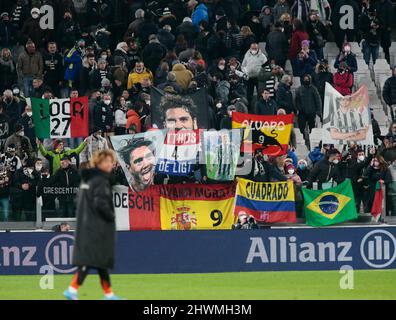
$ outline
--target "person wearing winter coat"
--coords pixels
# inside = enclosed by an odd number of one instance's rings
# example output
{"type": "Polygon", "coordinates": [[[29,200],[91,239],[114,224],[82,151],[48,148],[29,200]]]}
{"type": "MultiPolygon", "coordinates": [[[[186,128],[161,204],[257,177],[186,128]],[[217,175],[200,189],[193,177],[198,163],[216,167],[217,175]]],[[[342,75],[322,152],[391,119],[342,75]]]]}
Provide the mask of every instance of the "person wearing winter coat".
{"type": "Polygon", "coordinates": [[[47,46],[47,51],[43,52],[44,75],[44,81],[45,85],[50,87],[52,89],[56,96],[60,96],[60,92],[59,88],[63,82],[63,74],[64,70],[63,63],[63,58],[58,51],[57,43],[53,42],[49,42],[47,46]]]}
{"type": "Polygon", "coordinates": [[[165,46],[161,44],[156,35],[150,35],[149,39],[149,43],[144,47],[142,54],[142,58],[145,65],[149,70],[156,71],[161,61],[165,56],[167,52],[167,50],[165,46]]]}
{"type": "Polygon", "coordinates": [[[6,141],[4,146],[4,150],[5,150],[9,147],[7,146],[13,145],[15,146],[16,154],[21,160],[25,160],[31,158],[33,158],[34,152],[33,154],[33,149],[30,141],[28,137],[24,136],[24,129],[22,125],[20,123],[16,123],[14,127],[14,133],[8,137],[6,141]]]}
{"type": "Polygon", "coordinates": [[[261,92],[261,96],[258,100],[256,106],[256,110],[257,114],[262,115],[276,115],[277,113],[277,104],[275,100],[271,97],[269,89],[263,88],[261,92]]]}
{"type": "Polygon", "coordinates": [[[322,117],[322,102],[318,90],[312,84],[311,76],[307,74],[303,76],[302,84],[296,91],[295,105],[298,112],[298,120],[300,132],[305,136],[305,129],[308,124],[309,134],[315,126],[315,122],[316,116],[322,117]]]}
{"type": "Polygon", "coordinates": [[[290,42],[290,45],[288,55],[289,60],[292,61],[296,58],[298,54],[301,50],[302,49],[301,45],[304,40],[309,40],[309,36],[305,29],[304,25],[300,20],[296,19],[293,22],[293,30],[290,42]]]}
{"type": "Polygon", "coordinates": [[[264,54],[259,48],[258,43],[252,43],[249,50],[246,53],[242,62],[241,68],[242,72],[248,76],[247,85],[247,97],[250,104],[253,97],[254,89],[258,90],[258,77],[261,66],[267,62],[267,58],[264,54]]]}
{"type": "Polygon", "coordinates": [[[67,87],[71,88],[76,87],[77,84],[79,79],[80,73],[82,66],[82,58],[81,54],[82,52],[80,46],[81,44],[82,46],[82,41],[75,45],[74,47],[67,51],[64,57],[64,62],[65,70],[64,79],[67,83],[66,82],[67,87]]]}
{"type": "Polygon", "coordinates": [[[314,72],[315,67],[317,63],[317,59],[315,51],[311,50],[307,52],[301,51],[298,55],[296,59],[292,62],[293,70],[293,74],[295,77],[299,77],[301,78],[301,80],[304,75],[308,74],[312,76],[314,72]]]}
{"type": "Polygon", "coordinates": [[[19,80],[23,83],[24,87],[24,93],[26,97],[29,97],[32,92],[32,86],[33,78],[38,76],[42,78],[44,68],[42,56],[40,52],[36,50],[36,46],[33,42],[29,40],[25,46],[25,50],[19,55],[17,63],[17,72],[19,80]]]}
{"type": "Polygon", "coordinates": [[[99,90],[102,86],[101,84],[103,79],[107,79],[111,80],[111,73],[108,67],[108,64],[106,60],[102,58],[98,58],[97,68],[93,68],[89,73],[89,85],[90,89],[97,90],[99,90]]]}
{"type": "Polygon", "coordinates": [[[310,48],[315,51],[316,54],[319,59],[323,59],[323,48],[325,45],[325,41],[327,38],[327,30],[324,24],[320,21],[320,17],[317,11],[311,11],[309,15],[308,19],[306,23],[306,29],[309,36],[310,42],[310,48]]]}
{"type": "Polygon", "coordinates": [[[187,90],[189,85],[193,78],[194,77],[192,72],[186,68],[184,64],[178,63],[177,63],[173,66],[172,71],[176,77],[176,83],[180,86],[183,91],[187,90]]]}
{"type": "MultiPolygon", "coordinates": [[[[60,169],[50,178],[50,185],[52,186],[64,188],[77,188],[80,182],[80,178],[78,170],[71,164],[71,157],[65,154],[61,159],[60,165],[60,169]]],[[[74,217],[75,215],[75,192],[66,192],[65,194],[61,194],[57,196],[59,203],[59,216],[67,218],[74,217]]]]}
{"type": "Polygon", "coordinates": [[[192,0],[194,1],[190,1],[193,7],[192,9],[194,10],[191,17],[193,25],[199,30],[199,25],[201,21],[204,21],[209,22],[208,9],[204,3],[202,3],[198,5],[198,1],[192,0]]]}
{"type": "Polygon", "coordinates": [[[308,4],[306,0],[295,0],[293,4],[290,9],[291,16],[295,19],[298,19],[302,21],[307,21],[309,13],[309,8],[308,4]]]}
{"type": "Polygon", "coordinates": [[[109,269],[114,269],[116,232],[115,217],[112,188],[115,182],[111,175],[116,159],[115,153],[110,150],[103,150],[96,153],[91,162],[92,169],[82,171],[82,182],[79,193],[77,197],[77,223],[73,255],[73,265],[78,267],[77,271],[64,295],[69,300],[78,300],[78,290],[91,269],[97,270],[106,300],[120,300],[120,298],[114,295],[111,287],[109,269]]]}
{"type": "Polygon", "coordinates": [[[393,67],[392,72],[392,76],[387,79],[384,84],[384,86],[382,90],[382,96],[386,104],[390,107],[392,118],[394,121],[395,117],[394,111],[392,106],[396,104],[396,67],[393,67]]]}
{"type": "Polygon", "coordinates": [[[215,88],[216,98],[224,105],[228,105],[229,100],[230,88],[230,82],[226,81],[222,73],[216,72],[213,78],[213,80],[215,84],[215,88]]]}
{"type": "Polygon", "coordinates": [[[172,29],[170,25],[166,24],[159,30],[157,34],[157,38],[162,45],[169,51],[174,49],[175,45],[175,37],[171,32],[172,29]]]}
{"type": "Polygon", "coordinates": [[[126,115],[127,111],[127,104],[125,98],[121,96],[118,100],[119,100],[118,104],[116,105],[115,114],[114,112],[115,132],[114,130],[115,135],[122,135],[126,134],[126,125],[127,119],[126,115]]]}
{"type": "Polygon", "coordinates": [[[339,66],[338,70],[336,72],[333,77],[334,88],[340,93],[345,96],[345,95],[349,95],[352,93],[353,79],[353,75],[350,73],[348,65],[344,62],[339,65],[339,66]]]}
{"type": "Polygon", "coordinates": [[[95,152],[100,151],[105,149],[109,149],[107,139],[102,136],[102,132],[99,128],[95,127],[91,130],[91,134],[87,137],[86,142],[86,146],[81,152],[79,156],[80,158],[80,168],[86,168],[89,166],[89,162],[92,158],[95,152]]]}
{"type": "Polygon", "coordinates": [[[371,211],[373,204],[375,196],[376,189],[377,183],[381,180],[385,181],[389,176],[388,169],[388,165],[382,156],[376,155],[371,161],[368,167],[365,175],[368,179],[367,206],[368,211],[371,211]]]}
{"type": "Polygon", "coordinates": [[[1,50],[0,59],[0,93],[5,91],[3,90],[8,89],[16,82],[16,71],[15,64],[12,57],[11,52],[8,48],[4,48],[1,50]]]}
{"type": "Polygon", "coordinates": [[[294,107],[293,97],[290,88],[292,84],[292,79],[290,75],[284,75],[281,80],[278,86],[278,88],[276,92],[276,100],[278,107],[284,109],[288,115],[289,114],[295,112],[295,105],[294,107]]]}
{"type": "Polygon", "coordinates": [[[127,115],[126,129],[130,131],[133,130],[134,133],[140,133],[142,129],[142,125],[141,121],[140,116],[136,111],[130,108],[128,109],[126,117],[127,115]]]}
{"type": "Polygon", "coordinates": [[[322,160],[318,161],[314,166],[310,172],[307,180],[308,182],[308,187],[312,188],[314,182],[318,182],[318,189],[322,189],[322,184],[332,181],[339,183],[343,181],[339,167],[339,161],[340,155],[339,151],[335,149],[330,149],[327,153],[322,160]]]}
{"type": "Polygon", "coordinates": [[[271,26],[272,26],[274,22],[274,18],[271,7],[267,5],[264,5],[261,10],[259,17],[262,27],[264,31],[264,36],[263,34],[264,40],[270,32],[271,30],[271,26]]]}
{"type": "Polygon", "coordinates": [[[324,102],[324,99],[326,82],[332,85],[333,83],[333,75],[329,70],[328,60],[324,59],[320,60],[318,64],[316,65],[315,72],[312,77],[313,85],[317,88],[319,93],[321,97],[322,102],[324,102]]]}
{"type": "Polygon", "coordinates": [[[346,42],[346,43],[343,44],[342,51],[338,54],[334,63],[334,68],[338,70],[340,63],[344,62],[348,65],[349,71],[352,75],[356,72],[358,68],[357,65],[357,61],[356,56],[355,54],[351,52],[351,48],[350,44],[346,42]]]}
{"type": "Polygon", "coordinates": [[[363,56],[366,63],[369,67],[370,62],[370,58],[372,58],[373,66],[378,58],[381,36],[381,32],[382,28],[381,23],[377,16],[374,6],[370,6],[368,9],[367,14],[362,14],[359,20],[359,28],[362,32],[362,36],[363,40],[362,45],[363,56]]]}
{"type": "Polygon", "coordinates": [[[134,85],[142,83],[143,79],[149,79],[152,83],[153,79],[153,75],[152,72],[145,67],[144,62],[140,61],[141,62],[136,62],[135,66],[129,74],[128,76],[128,80],[127,89],[131,89],[134,85]]]}
{"type": "Polygon", "coordinates": [[[275,22],[274,30],[269,33],[267,37],[266,44],[266,51],[268,55],[268,60],[275,60],[276,64],[280,66],[284,69],[288,55],[288,46],[289,48],[288,40],[286,36],[282,31],[282,25],[280,21],[275,22]]]}

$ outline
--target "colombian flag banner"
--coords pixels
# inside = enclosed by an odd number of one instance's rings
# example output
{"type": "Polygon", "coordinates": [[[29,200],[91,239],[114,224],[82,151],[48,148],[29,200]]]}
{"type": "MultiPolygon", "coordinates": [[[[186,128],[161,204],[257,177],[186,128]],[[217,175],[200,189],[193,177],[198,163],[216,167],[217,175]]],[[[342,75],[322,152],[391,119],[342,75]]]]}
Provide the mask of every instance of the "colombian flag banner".
{"type": "Polygon", "coordinates": [[[242,212],[253,215],[257,221],[269,223],[284,222],[295,223],[296,221],[294,187],[292,181],[265,183],[267,182],[256,182],[241,178],[238,179],[234,216],[238,216],[242,212]]]}
{"type": "Polygon", "coordinates": [[[304,210],[307,224],[311,226],[323,226],[336,224],[357,218],[356,206],[352,186],[350,180],[348,179],[336,187],[324,190],[312,190],[303,188],[304,202],[304,210]]]}
{"type": "Polygon", "coordinates": [[[168,185],[160,186],[160,208],[161,230],[185,230],[204,229],[209,230],[230,229],[234,221],[233,209],[235,190],[235,184],[215,184],[211,185],[195,184],[183,184],[179,185],[168,185]]]}
{"type": "Polygon", "coordinates": [[[293,128],[293,114],[288,115],[270,116],[266,116],[233,112],[232,115],[232,128],[234,129],[243,128],[243,142],[241,150],[243,152],[250,152],[254,153],[257,150],[261,150],[262,154],[274,156],[286,154],[287,152],[289,142],[292,128],[293,128]]]}
{"type": "Polygon", "coordinates": [[[55,99],[49,99],[31,98],[31,102],[33,114],[33,119],[36,136],[41,139],[48,138],[62,138],[85,137],[89,135],[88,120],[89,116],[88,97],[81,97],[77,98],[55,99]]]}

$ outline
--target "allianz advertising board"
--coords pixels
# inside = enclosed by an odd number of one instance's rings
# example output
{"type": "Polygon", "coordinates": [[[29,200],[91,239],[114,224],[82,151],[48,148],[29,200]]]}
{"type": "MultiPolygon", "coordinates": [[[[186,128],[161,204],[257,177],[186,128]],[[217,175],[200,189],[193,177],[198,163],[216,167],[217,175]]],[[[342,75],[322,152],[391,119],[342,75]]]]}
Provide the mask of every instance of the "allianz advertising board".
{"type": "MultiPolygon", "coordinates": [[[[320,270],[337,270],[344,266],[349,266],[355,269],[387,269],[396,268],[396,227],[339,227],[337,228],[300,228],[226,231],[137,231],[117,233],[116,262],[115,273],[181,273],[255,271],[320,270]]],[[[70,274],[75,271],[72,260],[74,238],[72,233],[28,232],[0,232],[0,275],[17,274],[42,274],[51,270],[56,273],[70,274]]]]}

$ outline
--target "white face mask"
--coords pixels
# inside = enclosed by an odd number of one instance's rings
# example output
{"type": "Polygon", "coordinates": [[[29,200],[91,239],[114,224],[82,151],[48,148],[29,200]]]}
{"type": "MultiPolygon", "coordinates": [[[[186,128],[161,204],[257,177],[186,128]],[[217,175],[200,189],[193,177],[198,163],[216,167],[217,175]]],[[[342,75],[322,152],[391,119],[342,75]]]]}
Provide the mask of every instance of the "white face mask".
{"type": "Polygon", "coordinates": [[[225,69],[225,65],[218,65],[218,67],[220,70],[224,70],[225,69]]]}
{"type": "Polygon", "coordinates": [[[27,116],[30,117],[31,117],[33,113],[31,112],[26,112],[27,116]]]}
{"type": "Polygon", "coordinates": [[[333,164],[338,164],[339,162],[338,158],[337,160],[336,158],[334,161],[333,159],[333,164]]]}
{"type": "Polygon", "coordinates": [[[16,134],[19,136],[24,136],[24,131],[21,131],[16,134]]]}
{"type": "Polygon", "coordinates": [[[29,175],[31,175],[33,173],[33,169],[31,168],[27,168],[26,170],[29,175]]]}
{"type": "Polygon", "coordinates": [[[145,103],[150,106],[151,102],[150,100],[145,100],[145,103]]]}
{"type": "Polygon", "coordinates": [[[32,17],[33,19],[37,19],[39,16],[39,14],[35,13],[31,15],[33,16],[32,17]]]}
{"type": "Polygon", "coordinates": [[[106,105],[110,105],[111,104],[111,100],[104,100],[104,102],[106,105]]]}
{"type": "Polygon", "coordinates": [[[217,103],[216,106],[216,107],[220,109],[222,106],[222,104],[221,103],[217,103]]]}
{"type": "Polygon", "coordinates": [[[363,162],[365,160],[365,156],[363,155],[361,155],[357,157],[358,161],[363,162]]]}
{"type": "Polygon", "coordinates": [[[250,51],[252,55],[256,55],[258,52],[258,50],[250,50],[250,51]]]}
{"type": "Polygon", "coordinates": [[[14,89],[13,91],[13,95],[18,95],[20,92],[20,90],[18,89],[14,89]]]}
{"type": "Polygon", "coordinates": [[[289,169],[288,172],[288,174],[291,174],[289,175],[294,174],[294,169],[289,169]]]}

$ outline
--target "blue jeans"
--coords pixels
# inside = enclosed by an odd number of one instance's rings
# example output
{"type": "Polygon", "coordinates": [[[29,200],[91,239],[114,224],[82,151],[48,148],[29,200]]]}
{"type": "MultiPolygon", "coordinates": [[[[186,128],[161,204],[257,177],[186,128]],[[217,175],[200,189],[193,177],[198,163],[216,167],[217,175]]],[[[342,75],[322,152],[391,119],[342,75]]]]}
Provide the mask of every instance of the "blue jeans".
{"type": "Polygon", "coordinates": [[[362,45],[363,49],[363,56],[365,61],[367,65],[369,65],[370,59],[371,56],[373,61],[373,65],[374,65],[378,57],[379,53],[379,43],[375,46],[370,45],[364,40],[362,45]]]}
{"type": "Polygon", "coordinates": [[[30,97],[33,90],[33,77],[31,76],[24,76],[23,79],[24,93],[25,97],[30,97]]]}
{"type": "Polygon", "coordinates": [[[0,204],[1,208],[0,215],[0,221],[6,222],[8,221],[9,213],[9,198],[0,198],[0,204]]]}

